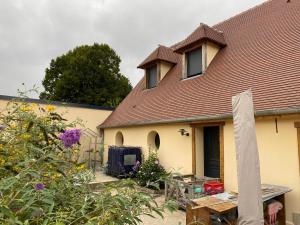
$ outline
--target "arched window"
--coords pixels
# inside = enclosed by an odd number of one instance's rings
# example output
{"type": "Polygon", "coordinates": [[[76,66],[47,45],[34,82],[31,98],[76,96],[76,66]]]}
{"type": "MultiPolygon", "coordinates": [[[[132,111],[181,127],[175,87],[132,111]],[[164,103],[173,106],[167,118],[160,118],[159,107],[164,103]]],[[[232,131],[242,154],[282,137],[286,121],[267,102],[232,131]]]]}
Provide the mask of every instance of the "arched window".
{"type": "Polygon", "coordinates": [[[148,145],[150,148],[159,149],[160,145],[160,138],[159,134],[155,131],[151,131],[148,135],[147,141],[148,145]]]}
{"type": "Polygon", "coordinates": [[[124,138],[122,132],[118,131],[115,138],[115,145],[118,146],[122,146],[124,142],[124,138]]]}

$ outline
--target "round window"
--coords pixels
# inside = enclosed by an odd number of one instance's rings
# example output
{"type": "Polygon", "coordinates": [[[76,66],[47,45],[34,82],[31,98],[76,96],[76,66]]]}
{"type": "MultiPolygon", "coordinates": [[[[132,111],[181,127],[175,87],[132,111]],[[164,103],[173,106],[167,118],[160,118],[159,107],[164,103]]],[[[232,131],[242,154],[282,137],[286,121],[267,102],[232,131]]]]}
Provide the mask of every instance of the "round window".
{"type": "Polygon", "coordinates": [[[115,144],[118,146],[122,146],[124,142],[124,140],[122,132],[118,131],[120,132],[117,132],[115,139],[115,144]]]}
{"type": "Polygon", "coordinates": [[[160,145],[160,138],[159,134],[155,131],[151,131],[148,135],[148,145],[150,148],[159,149],[160,145]]]}
{"type": "Polygon", "coordinates": [[[159,133],[156,133],[155,138],[155,145],[158,150],[160,146],[160,138],[158,134],[159,133]]]}

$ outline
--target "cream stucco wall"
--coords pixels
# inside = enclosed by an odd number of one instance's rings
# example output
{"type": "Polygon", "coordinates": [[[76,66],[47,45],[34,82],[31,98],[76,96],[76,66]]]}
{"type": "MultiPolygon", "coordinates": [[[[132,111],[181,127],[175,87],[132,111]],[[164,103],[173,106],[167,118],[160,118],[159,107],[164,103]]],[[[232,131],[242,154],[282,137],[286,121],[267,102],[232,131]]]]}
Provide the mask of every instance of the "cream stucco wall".
{"type": "MultiPolygon", "coordinates": [[[[290,119],[286,118],[278,118],[278,133],[276,133],[276,128],[274,119],[256,119],[256,132],[259,151],[262,183],[266,183],[287,186],[294,190],[286,195],[286,213],[288,221],[292,221],[292,212],[296,212],[300,213],[300,181],[298,157],[297,138],[297,131],[294,127],[295,118],[290,119]]],[[[234,139],[233,126],[232,122],[226,122],[224,129],[224,172],[225,188],[228,190],[237,190],[237,181],[236,160],[234,139]]]]}
{"type": "MultiPolygon", "coordinates": [[[[89,128],[95,132],[98,133],[97,129],[96,127],[104,121],[112,112],[113,111],[107,110],[93,109],[87,108],[59,105],[54,105],[56,111],[60,113],[64,113],[64,118],[71,122],[79,118],[80,119],[82,120],[86,128],[89,128]]],[[[0,99],[0,111],[1,111],[5,109],[8,102],[8,100],[6,100],[0,99]]],[[[46,107],[46,104],[39,104],[41,105],[45,105],[46,107]]]]}
{"type": "Polygon", "coordinates": [[[206,45],[206,55],[207,59],[206,60],[207,64],[206,67],[208,67],[211,62],[218,52],[220,48],[219,46],[213,43],[209,42],[207,42],[206,45]]]}
{"type": "Polygon", "coordinates": [[[203,132],[203,127],[199,127],[195,128],[195,136],[196,154],[196,175],[200,176],[204,176],[204,144],[203,139],[204,141],[203,132]]]}
{"type": "Polygon", "coordinates": [[[107,150],[109,145],[115,145],[115,137],[118,131],[122,132],[124,139],[124,146],[138,146],[142,147],[143,152],[147,158],[149,148],[147,141],[148,134],[152,131],[156,131],[160,137],[160,147],[158,151],[159,158],[162,165],[168,170],[172,170],[184,174],[188,174],[192,173],[192,140],[191,136],[183,136],[177,131],[182,128],[183,128],[191,134],[191,127],[188,125],[159,125],[155,126],[144,126],[134,127],[115,129],[104,129],[104,139],[106,158],[107,160],[107,150]]]}
{"type": "Polygon", "coordinates": [[[160,64],[160,70],[159,68],[160,74],[160,79],[161,81],[173,66],[172,64],[167,62],[161,61],[160,64]]]}
{"type": "MultiPolygon", "coordinates": [[[[112,112],[111,110],[94,109],[67,105],[54,105],[55,111],[62,115],[62,117],[71,123],[79,118],[82,122],[84,127],[79,128],[84,130],[88,128],[95,133],[85,131],[81,136],[81,147],[80,160],[87,160],[88,155],[87,150],[95,149],[99,148],[100,140],[100,135],[98,129],[97,131],[97,126],[103,122],[112,112]]],[[[6,109],[6,106],[9,100],[4,99],[0,99],[0,112],[6,109]]],[[[39,103],[40,106],[45,107],[47,106],[47,104],[39,103]]],[[[99,155],[97,153],[96,158],[98,159],[99,155]]]]}
{"type": "MultiPolygon", "coordinates": [[[[300,120],[300,116],[294,116],[293,118],[287,117],[278,117],[278,133],[276,133],[276,128],[274,119],[266,118],[256,120],[257,137],[260,156],[262,182],[290,187],[293,191],[286,195],[286,213],[288,221],[292,221],[292,212],[300,212],[300,181],[298,155],[297,140],[297,132],[293,125],[295,121],[300,120]]],[[[168,169],[174,169],[184,174],[192,173],[192,140],[191,136],[181,136],[178,130],[184,127],[191,135],[191,127],[188,124],[184,125],[169,125],[137,126],[139,127],[104,129],[104,141],[107,153],[108,145],[114,145],[116,133],[122,131],[124,138],[124,145],[141,146],[146,155],[148,151],[147,136],[152,131],[157,131],[160,136],[161,145],[158,152],[161,163],[168,169]]],[[[224,179],[226,191],[237,190],[236,156],[235,152],[234,135],[232,121],[226,121],[224,128],[224,179]]],[[[203,130],[200,128],[196,128],[195,138],[196,146],[196,171],[197,175],[203,175],[204,168],[203,139],[203,130]]]]}

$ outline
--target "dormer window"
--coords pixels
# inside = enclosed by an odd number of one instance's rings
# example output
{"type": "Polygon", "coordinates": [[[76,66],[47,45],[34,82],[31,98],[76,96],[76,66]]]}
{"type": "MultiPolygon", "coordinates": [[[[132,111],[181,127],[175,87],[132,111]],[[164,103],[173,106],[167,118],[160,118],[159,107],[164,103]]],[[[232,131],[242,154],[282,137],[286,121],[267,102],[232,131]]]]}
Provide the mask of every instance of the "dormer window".
{"type": "Polygon", "coordinates": [[[159,84],[166,75],[174,66],[179,60],[180,55],[176,53],[173,52],[173,49],[161,45],[153,51],[153,52],[137,67],[144,70],[145,72],[145,84],[144,88],[146,89],[150,89],[158,86],[159,84]]]}
{"type": "Polygon", "coordinates": [[[174,52],[182,54],[182,79],[188,78],[195,77],[195,76],[205,74],[208,67],[214,58],[222,48],[226,46],[226,44],[223,32],[220,31],[205,24],[201,24],[198,28],[185,39],[177,44],[175,47],[174,52]]]}
{"type": "Polygon", "coordinates": [[[157,86],[158,75],[157,74],[157,66],[155,63],[155,65],[150,67],[146,69],[146,80],[147,84],[146,88],[148,88],[149,89],[157,86]]]}
{"type": "Polygon", "coordinates": [[[195,49],[186,53],[186,76],[187,78],[202,74],[202,47],[195,49]]]}

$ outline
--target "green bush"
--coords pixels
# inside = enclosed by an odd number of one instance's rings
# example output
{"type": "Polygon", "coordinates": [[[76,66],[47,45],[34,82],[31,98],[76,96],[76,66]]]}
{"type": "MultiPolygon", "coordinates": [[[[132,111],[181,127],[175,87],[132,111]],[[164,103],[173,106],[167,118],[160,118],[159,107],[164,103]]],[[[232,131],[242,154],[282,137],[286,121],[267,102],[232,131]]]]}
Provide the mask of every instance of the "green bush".
{"type": "Polygon", "coordinates": [[[13,101],[8,104],[7,109],[0,114],[0,218],[0,224],[9,225],[29,225],[63,225],[68,224],[105,225],[138,224],[140,221],[139,217],[144,214],[151,215],[156,214],[161,216],[165,208],[174,209],[172,202],[158,208],[156,202],[150,196],[136,190],[132,181],[124,181],[112,186],[103,186],[100,192],[94,193],[89,187],[88,183],[92,177],[90,173],[84,166],[76,161],[80,145],[75,143],[78,130],[72,131],[79,124],[75,122],[69,123],[61,115],[55,112],[55,108],[51,105],[43,107],[35,104],[13,101]],[[63,140],[61,133],[66,134],[63,140]]]}
{"type": "Polygon", "coordinates": [[[159,160],[156,152],[150,152],[149,155],[148,159],[143,162],[139,168],[136,174],[136,176],[138,183],[142,186],[146,186],[154,188],[159,188],[159,182],[163,180],[168,174],[161,164],[160,165],[159,160]]]}

